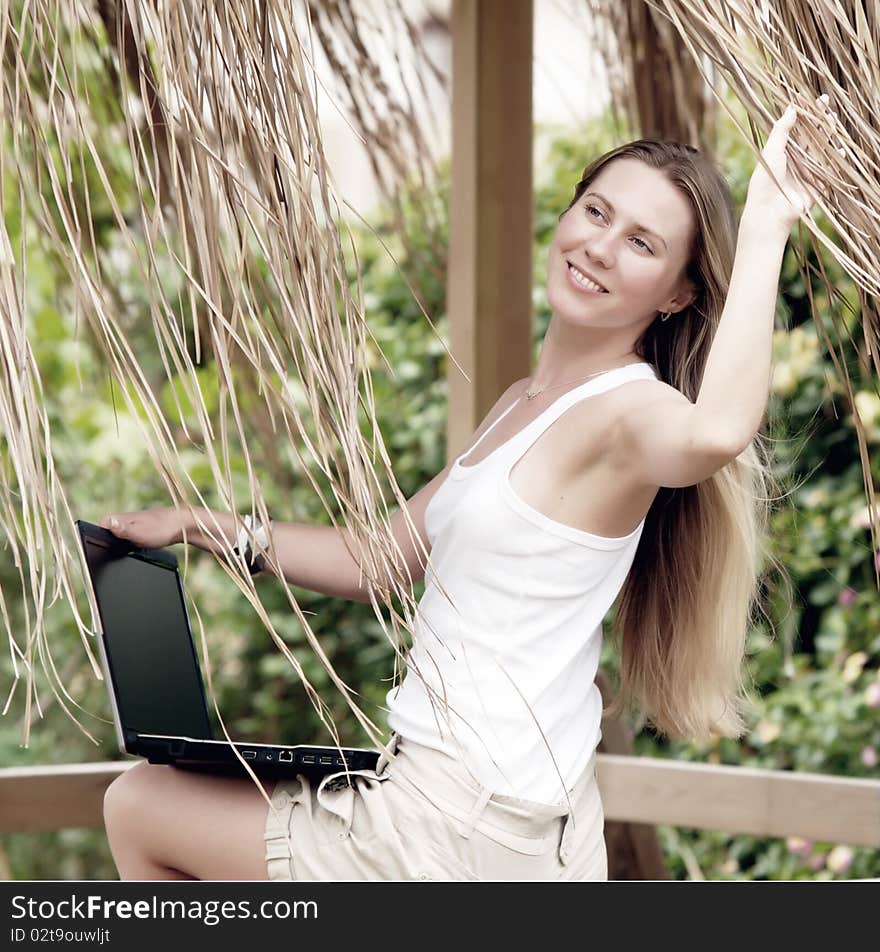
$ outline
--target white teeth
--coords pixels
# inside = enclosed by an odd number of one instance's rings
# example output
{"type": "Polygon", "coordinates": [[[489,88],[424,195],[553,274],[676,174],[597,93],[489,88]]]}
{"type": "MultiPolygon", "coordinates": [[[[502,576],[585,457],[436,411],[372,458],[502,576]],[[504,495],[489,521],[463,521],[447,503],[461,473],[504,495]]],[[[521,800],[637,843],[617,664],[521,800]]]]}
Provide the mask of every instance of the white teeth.
{"type": "Polygon", "coordinates": [[[605,293],[603,288],[585,277],[575,268],[569,264],[568,267],[576,282],[587,289],[602,293],[605,293]]]}

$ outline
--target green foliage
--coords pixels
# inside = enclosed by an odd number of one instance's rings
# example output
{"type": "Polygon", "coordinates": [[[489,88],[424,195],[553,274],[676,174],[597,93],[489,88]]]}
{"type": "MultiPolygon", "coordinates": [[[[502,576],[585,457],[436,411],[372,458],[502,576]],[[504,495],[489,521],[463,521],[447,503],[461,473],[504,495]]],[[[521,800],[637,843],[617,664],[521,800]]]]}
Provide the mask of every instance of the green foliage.
{"type": "MultiPolygon", "coordinates": [[[[769,622],[756,625],[749,637],[750,669],[758,694],[759,716],[743,740],[720,738],[713,745],[665,744],[644,730],[636,736],[636,750],[643,755],[875,777],[867,751],[880,749],[880,709],[873,693],[880,659],[880,609],[874,588],[871,541],[859,518],[864,506],[855,436],[843,399],[826,384],[829,365],[807,316],[806,296],[790,247],[783,266],[780,325],[775,341],[777,366],[771,407],[778,473],[793,490],[773,517],[775,553],[789,569],[794,587],[791,599],[778,579],[770,581],[767,594],[769,622]]],[[[32,236],[28,248],[28,313],[56,440],[54,451],[59,474],[71,491],[74,515],[96,522],[104,513],[167,505],[163,485],[151,466],[138,430],[86,337],[74,343],[75,320],[62,271],[32,236]]],[[[403,278],[372,233],[354,229],[363,275],[364,308],[375,340],[369,361],[380,426],[404,494],[412,495],[445,464],[445,288],[437,275],[420,282],[425,310],[436,321],[441,340],[431,331],[403,278]]],[[[263,629],[262,623],[210,555],[191,550],[185,586],[203,624],[221,711],[231,735],[301,743],[327,737],[296,676],[263,629]]],[[[105,685],[93,678],[72,620],[63,605],[54,605],[46,615],[46,639],[97,743],[84,738],[38,679],[43,711],[25,748],[12,719],[23,717],[23,682],[0,729],[0,752],[6,765],[100,761],[118,758],[105,685]]],[[[880,875],[880,860],[874,851],[854,850],[850,866],[836,844],[814,843],[803,857],[804,844],[662,827],[661,840],[673,876],[749,879],[860,877],[880,875]]],[[[392,654],[370,607],[297,590],[296,596],[341,678],[355,689],[366,712],[383,724],[382,706],[392,672],[392,654]]],[[[546,247],[589,157],[612,146],[610,123],[605,119],[565,135],[548,136],[537,184],[535,210],[535,350],[550,320],[545,291],[546,247]]],[[[63,831],[50,834],[5,836],[2,843],[14,878],[115,878],[103,832],[63,831]]],[[[127,304],[132,340],[172,426],[191,425],[193,412],[179,389],[166,381],[152,335],[144,279],[108,220],[96,236],[106,264],[127,304]]],[[[255,583],[276,629],[328,704],[347,744],[364,744],[368,740],[335,691],[276,582],[268,577],[255,583]]],[[[326,515],[293,455],[281,448],[281,461],[292,481],[269,490],[269,507],[281,521],[327,522],[326,515]]],[[[730,129],[723,130],[719,158],[740,203],[752,165],[751,154],[730,129]]],[[[211,474],[202,454],[182,444],[182,461],[213,507],[222,507],[211,491],[211,474]]],[[[21,626],[17,576],[6,559],[0,566],[0,578],[15,630],[21,626]]],[[[114,164],[120,208],[132,210],[135,190],[122,158],[114,164]]],[[[217,377],[210,363],[199,369],[199,383],[209,402],[217,398],[217,377]]],[[[851,283],[829,259],[822,260],[848,302],[857,301],[851,283]]],[[[851,347],[847,358],[863,392],[877,394],[876,380],[861,378],[851,347]]],[[[399,257],[403,249],[386,223],[376,224],[378,234],[399,257]]],[[[172,267],[161,263],[159,280],[180,283],[172,267]]],[[[407,225],[416,242],[426,243],[413,213],[407,225]]],[[[847,327],[858,337],[858,315],[847,315],[847,327]]],[[[8,658],[0,663],[6,684],[13,676],[8,658]]],[[[613,674],[616,663],[606,647],[603,663],[613,674]]],[[[448,170],[437,203],[446,207],[448,170]]],[[[247,486],[240,455],[231,461],[247,486]]],[[[16,190],[7,178],[3,193],[11,200],[16,190]]],[[[195,638],[201,654],[199,625],[192,610],[195,638]]],[[[84,595],[79,610],[88,618],[84,595]]]]}

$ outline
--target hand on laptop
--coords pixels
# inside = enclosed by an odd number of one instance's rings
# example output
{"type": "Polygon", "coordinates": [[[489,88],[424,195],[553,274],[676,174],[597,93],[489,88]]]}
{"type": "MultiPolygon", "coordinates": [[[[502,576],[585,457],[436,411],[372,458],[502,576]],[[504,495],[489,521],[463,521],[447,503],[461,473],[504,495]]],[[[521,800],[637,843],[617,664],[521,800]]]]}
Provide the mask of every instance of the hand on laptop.
{"type": "Polygon", "coordinates": [[[112,514],[105,516],[99,521],[99,525],[109,531],[118,538],[124,539],[142,548],[159,549],[182,541],[182,529],[183,513],[173,507],[167,507],[147,510],[112,514]]]}

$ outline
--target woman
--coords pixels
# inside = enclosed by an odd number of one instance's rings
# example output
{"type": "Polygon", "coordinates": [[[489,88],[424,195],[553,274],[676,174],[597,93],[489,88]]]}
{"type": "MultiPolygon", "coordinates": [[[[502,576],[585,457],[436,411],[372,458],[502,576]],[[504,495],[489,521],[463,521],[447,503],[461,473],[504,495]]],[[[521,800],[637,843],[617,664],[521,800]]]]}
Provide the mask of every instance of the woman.
{"type": "MultiPolygon", "coordinates": [[[[406,504],[432,560],[427,571],[399,511],[392,526],[413,577],[427,581],[405,680],[387,695],[392,738],[375,771],[360,772],[351,782],[263,781],[270,808],[251,780],[197,774],[140,763],[112,783],[105,798],[105,820],[113,856],[123,879],[607,879],[603,813],[594,771],[603,705],[595,684],[604,616],[620,593],[616,622],[622,637],[620,701],[635,698],[658,729],[674,736],[739,735],[743,725],[742,661],[762,525],[764,474],[757,435],[768,397],[773,321],[779,269],[790,228],[813,200],[788,174],[785,147],[797,113],[792,106],[774,125],[762,153],[782,192],[759,163],[752,176],[738,233],[729,190],[715,166],[687,145],[643,140],[615,149],[587,167],[549,248],[547,289],[552,316],[534,375],[513,384],[497,401],[465,451],[406,504]]],[[[289,582],[327,594],[369,601],[352,556],[337,529],[273,523],[270,530],[279,565],[289,582]]],[[[185,540],[210,550],[216,546],[174,509],[107,516],[101,524],[138,545],[161,546],[185,540]]],[[[241,526],[233,514],[210,513],[231,545],[241,526]]]]}

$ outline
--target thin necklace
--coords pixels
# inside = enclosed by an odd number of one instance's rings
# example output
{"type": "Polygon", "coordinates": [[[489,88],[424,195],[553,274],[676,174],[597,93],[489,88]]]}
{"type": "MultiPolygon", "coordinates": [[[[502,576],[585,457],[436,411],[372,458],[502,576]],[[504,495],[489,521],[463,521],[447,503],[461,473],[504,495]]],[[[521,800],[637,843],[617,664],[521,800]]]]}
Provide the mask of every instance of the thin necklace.
{"type": "MultiPolygon", "coordinates": [[[[534,397],[547,390],[554,389],[565,386],[569,384],[578,382],[582,380],[587,380],[591,378],[610,371],[611,370],[605,370],[591,373],[585,377],[579,378],[554,385],[549,385],[540,389],[533,391],[527,389],[524,394],[528,402],[534,398],[534,397]]],[[[627,364],[617,368],[610,368],[612,370],[634,365],[635,364],[627,364]]]]}

